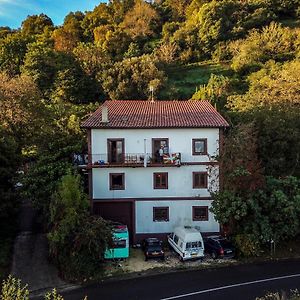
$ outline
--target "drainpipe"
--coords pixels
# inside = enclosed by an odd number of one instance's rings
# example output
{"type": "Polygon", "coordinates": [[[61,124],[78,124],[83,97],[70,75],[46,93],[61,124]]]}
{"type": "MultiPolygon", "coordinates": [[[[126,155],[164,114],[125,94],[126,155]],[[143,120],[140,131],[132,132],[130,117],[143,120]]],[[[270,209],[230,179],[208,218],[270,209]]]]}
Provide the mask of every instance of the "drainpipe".
{"type": "Polygon", "coordinates": [[[148,159],[147,154],[146,143],[146,139],[144,139],[144,166],[146,169],[147,165],[147,161],[148,159]]]}

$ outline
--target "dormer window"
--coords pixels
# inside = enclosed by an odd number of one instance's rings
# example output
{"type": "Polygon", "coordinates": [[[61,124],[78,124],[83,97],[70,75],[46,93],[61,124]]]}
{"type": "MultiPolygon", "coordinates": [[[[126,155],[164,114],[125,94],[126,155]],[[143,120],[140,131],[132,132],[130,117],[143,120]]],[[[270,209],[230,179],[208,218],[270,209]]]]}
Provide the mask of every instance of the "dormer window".
{"type": "Polygon", "coordinates": [[[195,155],[206,155],[207,153],[207,139],[192,139],[192,154],[195,155]]]}

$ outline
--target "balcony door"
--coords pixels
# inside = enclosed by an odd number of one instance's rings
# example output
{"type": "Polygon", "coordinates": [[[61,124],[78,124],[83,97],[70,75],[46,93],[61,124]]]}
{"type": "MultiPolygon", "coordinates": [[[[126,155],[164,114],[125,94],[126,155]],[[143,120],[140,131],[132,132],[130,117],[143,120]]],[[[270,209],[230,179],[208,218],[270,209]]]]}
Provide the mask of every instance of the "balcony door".
{"type": "Polygon", "coordinates": [[[108,152],[108,162],[111,163],[123,163],[125,154],[124,151],[124,139],[109,139],[107,140],[108,152]]]}
{"type": "Polygon", "coordinates": [[[169,142],[168,138],[153,138],[152,141],[152,153],[155,162],[161,162],[160,153],[159,155],[159,150],[161,149],[163,150],[163,154],[168,154],[169,152],[169,142]]]}

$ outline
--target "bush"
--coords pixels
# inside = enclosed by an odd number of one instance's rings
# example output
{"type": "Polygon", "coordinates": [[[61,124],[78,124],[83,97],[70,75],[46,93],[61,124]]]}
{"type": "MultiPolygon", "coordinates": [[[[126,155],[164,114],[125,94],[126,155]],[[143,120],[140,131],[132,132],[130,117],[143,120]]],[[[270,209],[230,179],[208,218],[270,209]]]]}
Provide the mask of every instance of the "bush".
{"type": "Polygon", "coordinates": [[[22,286],[21,280],[13,278],[10,274],[7,279],[3,281],[2,286],[1,294],[0,296],[1,300],[29,300],[29,291],[27,287],[27,285],[22,286]]]}
{"type": "Polygon", "coordinates": [[[254,236],[256,235],[248,234],[239,234],[234,237],[234,242],[237,248],[238,254],[241,256],[245,257],[258,256],[260,251],[260,245],[259,240],[254,236]]]}

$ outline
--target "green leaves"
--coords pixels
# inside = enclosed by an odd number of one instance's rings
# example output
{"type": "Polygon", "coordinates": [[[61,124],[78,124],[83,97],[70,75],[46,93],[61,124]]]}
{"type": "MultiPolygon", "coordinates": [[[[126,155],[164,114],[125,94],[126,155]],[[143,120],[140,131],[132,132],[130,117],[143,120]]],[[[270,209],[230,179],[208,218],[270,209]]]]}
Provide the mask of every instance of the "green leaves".
{"type": "Polygon", "coordinates": [[[216,194],[214,202],[212,204],[212,211],[215,213],[217,220],[223,224],[228,225],[234,234],[250,234],[254,239],[262,244],[271,240],[276,242],[295,237],[300,231],[300,225],[299,221],[300,215],[300,180],[295,177],[289,177],[282,179],[277,179],[273,177],[267,177],[265,188],[258,191],[243,191],[243,197],[239,196],[239,191],[234,192],[225,191],[216,194]]]}
{"type": "Polygon", "coordinates": [[[89,205],[88,200],[82,189],[79,175],[73,175],[69,173],[63,176],[57,188],[57,191],[53,195],[50,207],[50,213],[51,229],[48,235],[51,256],[59,265],[59,267],[66,277],[74,279],[88,277],[99,271],[101,261],[108,246],[112,245],[112,233],[110,225],[100,217],[90,216],[88,211],[89,205]]]}

